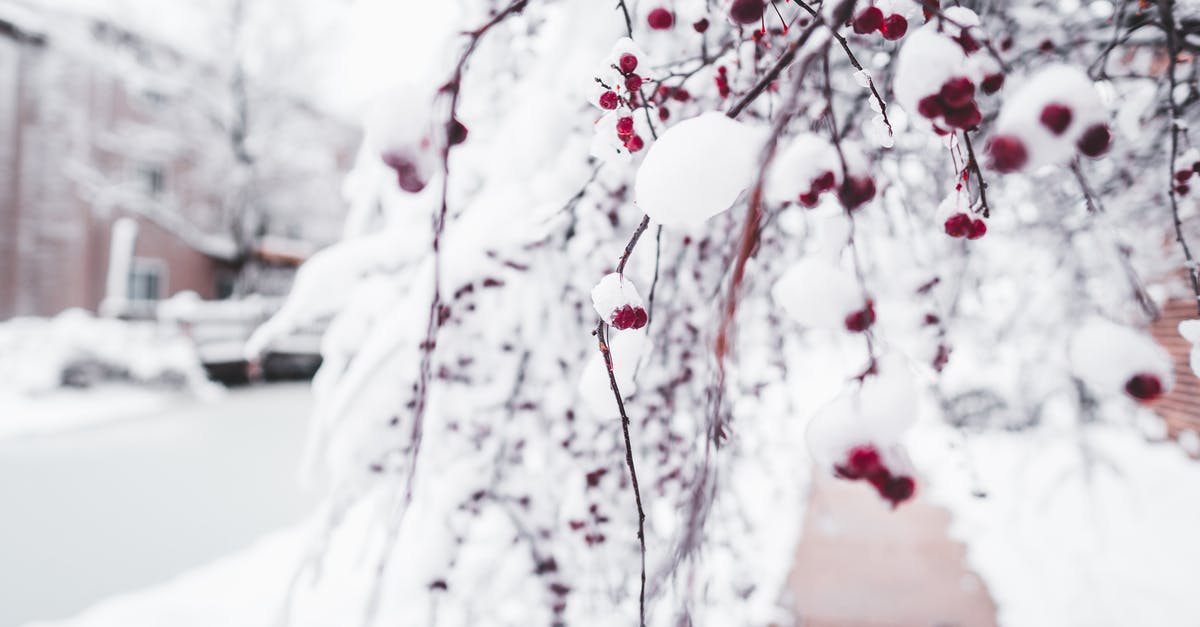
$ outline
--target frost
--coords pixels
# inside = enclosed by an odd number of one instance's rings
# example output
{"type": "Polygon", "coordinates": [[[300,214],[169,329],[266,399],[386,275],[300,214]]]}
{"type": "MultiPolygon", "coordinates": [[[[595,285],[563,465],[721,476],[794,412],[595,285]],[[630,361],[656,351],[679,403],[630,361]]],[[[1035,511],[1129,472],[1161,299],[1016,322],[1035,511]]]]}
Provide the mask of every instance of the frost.
{"type": "Polygon", "coordinates": [[[670,228],[692,228],[729,208],[748,185],[756,165],[757,134],[745,126],[718,112],[710,112],[679,123],[660,136],[650,149],[637,173],[635,184],[635,198],[640,208],[656,222],[670,228]]]}

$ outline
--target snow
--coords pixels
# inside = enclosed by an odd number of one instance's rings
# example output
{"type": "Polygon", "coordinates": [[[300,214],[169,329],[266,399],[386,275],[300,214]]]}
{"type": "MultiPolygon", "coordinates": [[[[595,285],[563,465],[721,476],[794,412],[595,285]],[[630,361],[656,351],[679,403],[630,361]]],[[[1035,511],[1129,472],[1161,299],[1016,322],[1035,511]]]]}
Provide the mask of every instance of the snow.
{"type": "Polygon", "coordinates": [[[1130,328],[1099,318],[1090,318],[1082,323],[1071,339],[1070,350],[1072,371],[1098,394],[1109,396],[1123,393],[1127,382],[1136,375],[1145,373],[1156,375],[1162,383],[1164,391],[1169,390],[1173,384],[1172,362],[1166,350],[1149,336],[1130,328]]]}
{"type": "Polygon", "coordinates": [[[922,98],[938,93],[948,80],[959,77],[967,77],[977,84],[979,77],[970,75],[963,49],[944,33],[939,31],[936,24],[931,23],[907,35],[897,57],[895,74],[894,89],[898,101],[911,118],[917,119],[918,104],[922,98]]]}
{"type": "Polygon", "coordinates": [[[843,176],[841,162],[837,150],[832,143],[820,136],[810,133],[796,135],[773,162],[766,189],[767,200],[775,203],[796,202],[801,195],[810,191],[815,180],[826,172],[833,173],[834,185],[831,189],[836,190],[841,183],[843,176]]]}
{"type": "Polygon", "coordinates": [[[0,440],[19,437],[54,435],[68,431],[117,421],[149,416],[175,403],[181,395],[177,392],[170,392],[126,385],[109,384],[86,390],[64,389],[38,395],[21,394],[10,389],[0,388],[0,440]]]}
{"type": "Polygon", "coordinates": [[[1182,337],[1192,344],[1189,363],[1192,370],[1197,376],[1200,376],[1200,320],[1187,320],[1179,323],[1178,330],[1182,337]]]}
{"type": "Polygon", "coordinates": [[[669,129],[651,147],[637,173],[635,184],[636,203],[655,222],[667,227],[683,229],[697,226],[730,207],[750,182],[756,163],[757,133],[719,112],[709,112],[679,123],[669,129]]]}
{"type": "Polygon", "coordinates": [[[808,443],[819,465],[829,469],[852,447],[867,444],[874,444],[894,455],[901,455],[897,449],[904,435],[917,420],[917,396],[914,379],[904,359],[893,354],[880,359],[877,366],[878,374],[864,379],[861,384],[852,385],[813,417],[808,433],[808,443]]]}
{"type": "Polygon", "coordinates": [[[853,274],[842,269],[822,256],[813,256],[796,263],[786,271],[775,284],[771,292],[774,300],[793,320],[804,326],[833,331],[845,329],[846,316],[865,308],[866,301],[853,274]]]}
{"type": "Polygon", "coordinates": [[[1076,143],[1089,127],[1107,120],[1108,114],[1094,85],[1082,69],[1070,65],[1058,64],[1041,69],[1008,95],[994,127],[995,134],[1011,135],[1020,138],[1025,144],[1029,159],[1027,167],[1035,168],[1047,165],[1063,165],[1077,154],[1076,143]],[[1051,104],[1066,105],[1071,111],[1071,120],[1062,135],[1054,134],[1040,119],[1044,108],[1051,104]]]}
{"type": "Polygon", "coordinates": [[[591,298],[594,309],[601,320],[610,321],[614,313],[625,305],[629,305],[635,308],[644,308],[645,306],[641,297],[632,281],[626,278],[623,274],[613,272],[604,277],[591,289],[591,298]]]}

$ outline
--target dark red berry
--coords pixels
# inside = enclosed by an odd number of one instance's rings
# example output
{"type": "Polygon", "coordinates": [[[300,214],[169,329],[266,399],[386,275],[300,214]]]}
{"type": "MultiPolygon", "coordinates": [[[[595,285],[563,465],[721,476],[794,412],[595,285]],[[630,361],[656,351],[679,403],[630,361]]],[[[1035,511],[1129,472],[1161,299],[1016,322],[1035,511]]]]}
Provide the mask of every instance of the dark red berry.
{"type": "Polygon", "coordinates": [[[693,24],[693,29],[698,33],[702,33],[706,32],[709,26],[709,22],[706,18],[702,18],[693,24]]]}
{"type": "Polygon", "coordinates": [[[982,116],[977,106],[973,103],[964,107],[945,110],[945,122],[952,127],[963,129],[967,129],[977,126],[982,120],[982,116]]]}
{"type": "Polygon", "coordinates": [[[607,91],[600,95],[599,102],[602,109],[609,110],[616,109],[619,103],[618,95],[613,91],[607,91]]]}
{"type": "Polygon", "coordinates": [[[765,0],[734,0],[730,8],[730,17],[734,22],[745,25],[757,23],[762,19],[765,9],[765,0]]]}
{"type": "Polygon", "coordinates": [[[645,326],[648,321],[648,316],[646,310],[640,307],[634,308],[634,320],[632,328],[639,329],[645,326]]]}
{"type": "Polygon", "coordinates": [[[868,301],[863,309],[847,315],[844,321],[845,327],[852,332],[863,332],[870,328],[876,320],[876,316],[872,301],[868,301]]]}
{"type": "Polygon", "coordinates": [[[633,134],[634,122],[633,118],[629,116],[625,116],[618,119],[616,126],[616,130],[619,137],[625,138],[633,134]]]}
{"type": "Polygon", "coordinates": [[[448,144],[452,146],[460,144],[466,141],[468,134],[468,128],[455,118],[449,121],[446,128],[448,144]]]}
{"type": "Polygon", "coordinates": [[[868,34],[876,31],[880,29],[884,22],[884,17],[882,12],[878,7],[870,6],[863,10],[854,18],[852,26],[855,33],[860,34],[868,34]]]}
{"type": "Polygon", "coordinates": [[[1087,129],[1077,143],[1078,149],[1086,156],[1095,158],[1105,154],[1109,149],[1111,141],[1111,134],[1106,124],[1097,124],[1087,129]]]}
{"type": "Polygon", "coordinates": [[[925,20],[931,19],[940,8],[940,0],[923,0],[922,10],[925,20]]]}
{"type": "Polygon", "coordinates": [[[681,102],[685,102],[689,100],[691,96],[689,92],[686,89],[680,88],[674,91],[670,96],[675,100],[681,102]]]}
{"type": "Polygon", "coordinates": [[[1154,400],[1163,394],[1163,387],[1161,381],[1158,376],[1148,373],[1140,373],[1129,379],[1125,387],[1127,393],[1131,396],[1143,402],[1149,402],[1154,400]]]}
{"type": "Polygon", "coordinates": [[[647,23],[652,29],[659,30],[663,30],[671,28],[674,22],[674,16],[669,10],[661,7],[652,10],[647,16],[647,23]]]}
{"type": "Polygon", "coordinates": [[[975,52],[981,48],[981,44],[973,37],[967,29],[963,29],[957,37],[954,38],[964,52],[969,55],[975,52]]]}
{"type": "Polygon", "coordinates": [[[966,213],[957,213],[947,218],[944,224],[944,229],[946,234],[955,238],[967,236],[971,229],[971,219],[966,213]]]}
{"type": "Polygon", "coordinates": [[[906,34],[908,26],[907,19],[898,14],[893,14],[886,19],[880,28],[881,33],[886,40],[893,41],[898,40],[906,34]]]}
{"type": "Polygon", "coordinates": [[[818,194],[833,189],[836,184],[835,174],[831,171],[826,171],[814,179],[812,183],[812,191],[818,194]]]}
{"type": "Polygon", "coordinates": [[[912,478],[905,476],[897,476],[891,477],[881,486],[877,486],[882,497],[890,502],[894,508],[901,503],[911,498],[915,493],[915,483],[912,478]]]}
{"type": "Polygon", "coordinates": [[[839,199],[845,208],[851,211],[871,200],[875,196],[876,190],[873,179],[869,177],[847,177],[839,189],[839,199]]]}
{"type": "Polygon", "coordinates": [[[982,238],[987,232],[987,223],[980,219],[976,219],[971,222],[969,230],[965,237],[970,240],[976,240],[982,238]]]}
{"type": "Polygon", "coordinates": [[[799,202],[805,206],[811,208],[816,207],[819,203],[819,194],[814,191],[810,191],[799,196],[799,202]]]}
{"type": "Polygon", "coordinates": [[[625,146],[631,153],[640,151],[644,146],[644,140],[639,136],[635,134],[625,141],[625,146]]]}
{"type": "Polygon", "coordinates": [[[398,152],[388,151],[381,156],[384,163],[395,172],[399,187],[403,190],[410,193],[418,193],[424,189],[427,182],[421,175],[416,162],[407,155],[398,152]]]}
{"type": "Polygon", "coordinates": [[[1073,117],[1072,111],[1068,106],[1057,103],[1050,103],[1045,106],[1040,115],[1040,122],[1055,135],[1062,135],[1069,126],[1073,117]]]}
{"type": "Polygon", "coordinates": [[[638,74],[629,74],[625,79],[625,88],[632,92],[637,92],[640,88],[642,86],[643,80],[638,74]]]}
{"type": "Polygon", "coordinates": [[[921,99],[918,103],[918,112],[923,116],[930,119],[937,118],[943,114],[943,109],[939,95],[932,95],[921,99]]]}
{"type": "Polygon", "coordinates": [[[1174,175],[1177,182],[1182,183],[1186,182],[1194,173],[1192,169],[1178,170],[1174,175]]]}
{"type": "Polygon", "coordinates": [[[860,445],[850,450],[844,463],[835,466],[836,473],[843,478],[853,480],[861,479],[888,473],[882,465],[879,453],[873,445],[860,445]]]}
{"type": "Polygon", "coordinates": [[[658,112],[658,116],[661,121],[667,121],[670,116],[670,110],[666,107],[659,107],[658,112]]]}
{"type": "Polygon", "coordinates": [[[1047,39],[1041,42],[1039,46],[1039,50],[1044,53],[1047,53],[1053,51],[1055,47],[1054,43],[1051,40],[1047,39]]]}
{"type": "Polygon", "coordinates": [[[975,85],[971,80],[965,77],[957,77],[946,81],[942,86],[939,93],[942,104],[947,108],[953,109],[966,107],[971,104],[974,98],[975,90],[975,85]]]}
{"type": "Polygon", "coordinates": [[[1001,89],[1005,81],[1005,75],[997,73],[997,74],[986,75],[981,83],[981,90],[986,94],[991,94],[995,93],[1001,89]]]}
{"type": "Polygon", "coordinates": [[[638,59],[634,54],[626,53],[619,58],[619,67],[622,72],[627,74],[632,72],[638,67],[638,59]]]}
{"type": "Polygon", "coordinates": [[[1003,173],[1014,172],[1021,169],[1028,161],[1027,149],[1021,140],[1016,137],[1007,135],[998,135],[992,137],[987,146],[987,151],[989,158],[989,167],[1003,173]]]}
{"type": "Polygon", "coordinates": [[[1189,193],[1190,189],[1189,185],[1184,184],[1176,185],[1174,189],[1176,194],[1181,196],[1185,196],[1189,193]]]}

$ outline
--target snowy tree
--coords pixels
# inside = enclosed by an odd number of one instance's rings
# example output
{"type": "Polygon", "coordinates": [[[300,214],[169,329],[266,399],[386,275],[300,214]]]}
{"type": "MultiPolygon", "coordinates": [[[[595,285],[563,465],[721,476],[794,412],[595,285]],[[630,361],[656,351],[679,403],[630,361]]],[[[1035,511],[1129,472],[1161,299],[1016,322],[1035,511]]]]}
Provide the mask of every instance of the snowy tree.
{"type": "Polygon", "coordinates": [[[1128,421],[1172,386],[1169,358],[1141,331],[1168,296],[1200,297],[1190,248],[1196,205],[1188,184],[1200,165],[1187,134],[1199,93],[1190,57],[1200,24],[1200,6],[1190,2],[955,2],[900,0],[801,2],[658,0],[462,2],[429,58],[398,59],[394,71],[412,79],[382,99],[368,121],[358,164],[347,186],[351,208],[343,240],[306,264],[284,309],[255,336],[254,346],[318,317],[334,314],[324,345],[307,469],[330,486],[323,519],[283,614],[294,624],[318,624],[359,611],[369,625],[769,625],[791,620],[779,597],[790,565],[808,466],[869,488],[898,508],[923,486],[905,450],[905,432],[920,415],[974,428],[1027,425],[1064,412],[1084,420],[1128,421]],[[448,60],[421,76],[427,59],[448,60]]]}

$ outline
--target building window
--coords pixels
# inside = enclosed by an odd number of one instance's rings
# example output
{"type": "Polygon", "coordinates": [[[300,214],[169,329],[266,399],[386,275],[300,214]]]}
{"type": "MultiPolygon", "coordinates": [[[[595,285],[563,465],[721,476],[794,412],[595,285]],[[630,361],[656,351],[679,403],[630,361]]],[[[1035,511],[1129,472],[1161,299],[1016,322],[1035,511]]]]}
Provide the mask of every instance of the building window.
{"type": "Polygon", "coordinates": [[[138,173],[143,192],[150,197],[156,198],[161,196],[165,190],[166,176],[165,169],[162,165],[156,164],[143,164],[139,169],[138,173]]]}
{"type": "Polygon", "coordinates": [[[130,301],[158,301],[162,296],[162,291],[165,284],[165,266],[160,260],[152,259],[134,259],[130,269],[128,284],[128,297],[130,301]]]}

